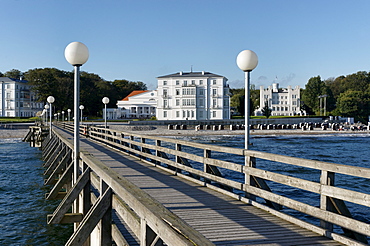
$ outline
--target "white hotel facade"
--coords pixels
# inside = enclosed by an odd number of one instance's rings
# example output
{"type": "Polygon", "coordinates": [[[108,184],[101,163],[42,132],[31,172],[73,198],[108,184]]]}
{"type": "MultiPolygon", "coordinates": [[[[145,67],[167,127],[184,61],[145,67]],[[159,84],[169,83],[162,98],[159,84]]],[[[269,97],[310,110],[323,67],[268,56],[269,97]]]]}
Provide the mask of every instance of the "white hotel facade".
{"type": "Polygon", "coordinates": [[[226,119],[230,119],[230,105],[229,86],[227,83],[227,78],[213,73],[203,71],[201,72],[181,72],[158,77],[157,76],[158,83],[157,92],[158,94],[156,116],[158,120],[205,120],[226,119]]]}
{"type": "Polygon", "coordinates": [[[0,77],[0,117],[32,117],[36,116],[37,112],[42,112],[44,105],[42,102],[37,102],[36,94],[31,91],[31,87],[26,80],[22,80],[14,79],[6,77],[0,77]]]}
{"type": "Polygon", "coordinates": [[[300,87],[296,85],[293,89],[290,85],[286,88],[279,88],[279,83],[274,83],[266,88],[260,85],[260,104],[259,108],[255,111],[255,115],[262,115],[262,109],[265,105],[266,101],[270,109],[272,110],[271,115],[276,116],[288,116],[301,115],[306,113],[301,111],[300,102],[300,87]]]}

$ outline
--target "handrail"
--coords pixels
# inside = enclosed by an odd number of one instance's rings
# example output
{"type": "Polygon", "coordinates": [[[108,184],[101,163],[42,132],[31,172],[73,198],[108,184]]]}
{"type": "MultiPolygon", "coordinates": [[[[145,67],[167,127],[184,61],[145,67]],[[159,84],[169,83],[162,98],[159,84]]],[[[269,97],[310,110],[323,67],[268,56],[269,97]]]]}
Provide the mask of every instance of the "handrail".
{"type": "MultiPolygon", "coordinates": [[[[269,209],[257,203],[252,196],[256,196],[314,217],[320,220],[322,228],[298,221],[300,225],[326,235],[338,238],[337,234],[333,232],[333,224],[340,226],[347,235],[365,243],[366,237],[361,235],[370,236],[370,224],[350,217],[351,216],[343,200],[370,208],[370,194],[351,190],[344,187],[336,187],[333,180],[336,173],[370,180],[370,168],[358,167],[286,156],[256,151],[196,143],[176,139],[154,136],[149,136],[130,132],[126,132],[90,126],[85,135],[92,139],[120,149],[150,163],[154,163],[157,167],[164,168],[159,163],[172,167],[169,171],[185,177],[180,170],[191,174],[198,179],[188,178],[196,182],[201,182],[207,186],[218,189],[208,182],[212,181],[234,189],[235,193],[240,199],[262,208],[269,209]],[[281,174],[271,170],[260,169],[256,167],[256,158],[264,160],[313,169],[321,171],[319,181],[312,181],[297,177],[281,174]],[[279,195],[268,189],[264,189],[256,184],[261,180],[266,180],[286,186],[318,194],[320,199],[316,201],[319,207],[295,200],[284,195],[279,195]],[[245,183],[226,177],[221,177],[204,171],[208,165],[234,171],[245,177],[245,183]],[[211,158],[210,152],[226,153],[238,156],[246,156],[249,161],[249,166],[239,163],[211,158]],[[205,155],[199,155],[194,152],[187,153],[172,146],[186,146],[190,148],[199,150],[205,155]],[[201,169],[179,163],[179,157],[204,166],[201,169]],[[165,158],[158,153],[167,153],[170,158],[165,158]],[[250,195],[240,197],[241,192],[245,192],[250,195]],[[163,143],[173,145],[167,148],[163,143]]],[[[281,212],[274,212],[277,216],[286,217],[281,212]]],[[[232,195],[228,190],[223,192],[232,195]]]]}

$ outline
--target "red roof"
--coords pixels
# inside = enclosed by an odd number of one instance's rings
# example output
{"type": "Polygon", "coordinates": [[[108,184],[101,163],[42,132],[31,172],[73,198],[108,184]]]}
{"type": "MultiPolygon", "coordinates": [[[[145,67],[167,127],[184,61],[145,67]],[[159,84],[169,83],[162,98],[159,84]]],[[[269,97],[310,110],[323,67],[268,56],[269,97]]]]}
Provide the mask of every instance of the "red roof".
{"type": "Polygon", "coordinates": [[[128,98],[145,92],[148,92],[148,90],[134,90],[136,91],[132,91],[129,95],[122,99],[122,101],[127,101],[130,99],[128,98]]]}

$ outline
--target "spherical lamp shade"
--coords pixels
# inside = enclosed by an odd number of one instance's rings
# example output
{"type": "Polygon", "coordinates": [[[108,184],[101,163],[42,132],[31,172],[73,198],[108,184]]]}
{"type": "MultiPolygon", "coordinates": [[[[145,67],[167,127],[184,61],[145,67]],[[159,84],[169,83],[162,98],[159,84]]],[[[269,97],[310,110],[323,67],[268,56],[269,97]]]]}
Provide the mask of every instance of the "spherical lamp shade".
{"type": "Polygon", "coordinates": [[[109,98],[108,97],[104,97],[102,100],[102,101],[104,104],[108,104],[109,102],[109,98]]]}
{"type": "Polygon", "coordinates": [[[72,112],[71,111],[71,109],[67,109],[68,113],[72,112]]]}
{"type": "Polygon", "coordinates": [[[251,71],[257,66],[258,62],[258,58],[255,52],[254,52],[250,50],[244,50],[238,54],[236,61],[239,68],[245,72],[250,71],[251,71]]]}
{"type": "Polygon", "coordinates": [[[83,110],[84,108],[83,104],[82,106],[81,104],[79,107],[80,110],[83,110]]]}
{"type": "Polygon", "coordinates": [[[47,99],[47,102],[52,104],[53,102],[54,104],[55,98],[53,96],[49,96],[47,99]]]}
{"type": "Polygon", "coordinates": [[[65,49],[65,57],[66,59],[71,65],[76,66],[80,66],[86,63],[89,57],[89,52],[87,46],[80,42],[71,42],[65,49]]]}
{"type": "Polygon", "coordinates": [[[47,103],[44,107],[46,110],[49,109],[49,105],[47,103]]]}

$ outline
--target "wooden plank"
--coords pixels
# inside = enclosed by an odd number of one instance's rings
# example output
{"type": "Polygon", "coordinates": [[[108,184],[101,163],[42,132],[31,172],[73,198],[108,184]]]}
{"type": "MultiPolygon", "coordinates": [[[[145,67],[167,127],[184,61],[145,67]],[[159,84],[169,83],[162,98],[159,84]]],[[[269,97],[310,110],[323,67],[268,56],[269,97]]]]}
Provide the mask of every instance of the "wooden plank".
{"type": "Polygon", "coordinates": [[[104,215],[109,208],[111,208],[110,204],[111,204],[112,191],[109,187],[100,198],[99,196],[97,201],[85,216],[73,234],[69,239],[65,245],[68,246],[79,246],[83,244],[90,235],[93,230],[100,220],[104,215]]]}
{"type": "Polygon", "coordinates": [[[64,172],[63,174],[58,181],[54,186],[50,192],[46,197],[46,200],[51,200],[56,198],[58,194],[65,184],[71,181],[72,179],[73,165],[73,161],[67,168],[64,172]]]}
{"type": "Polygon", "coordinates": [[[79,194],[83,189],[88,182],[90,177],[90,168],[89,168],[85,170],[85,171],[77,180],[76,184],[74,184],[71,190],[70,190],[56,209],[53,214],[48,221],[48,224],[55,224],[60,223],[63,217],[71,207],[71,206],[76,199],[77,199],[79,194]]]}

